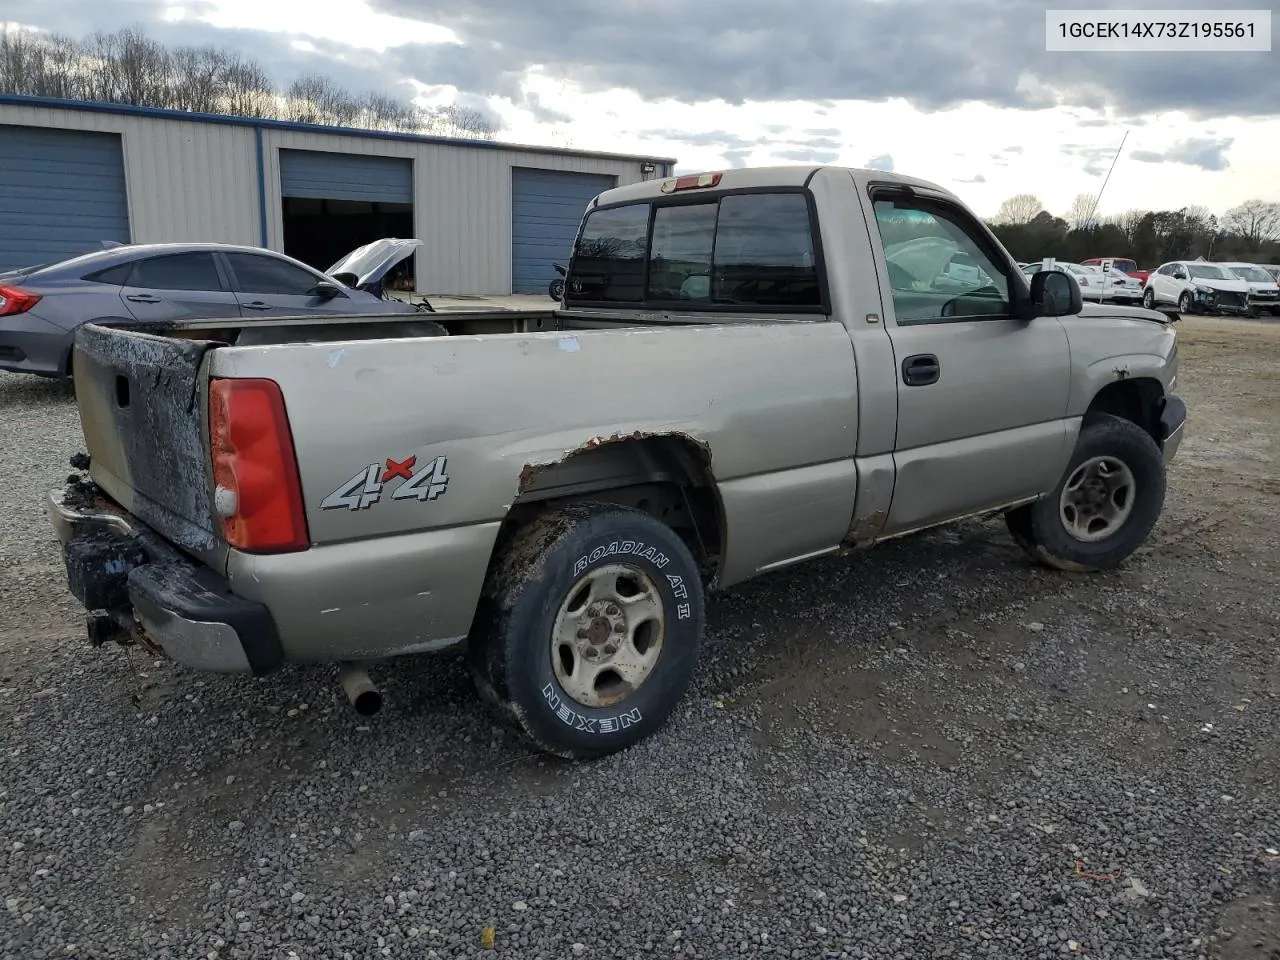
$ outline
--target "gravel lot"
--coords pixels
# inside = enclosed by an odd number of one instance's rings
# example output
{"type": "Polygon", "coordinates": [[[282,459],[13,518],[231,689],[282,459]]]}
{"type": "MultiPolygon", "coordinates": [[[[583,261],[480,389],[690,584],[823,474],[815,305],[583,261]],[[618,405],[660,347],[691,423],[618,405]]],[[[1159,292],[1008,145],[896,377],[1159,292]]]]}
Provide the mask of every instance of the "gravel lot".
{"type": "Polygon", "coordinates": [[[1189,318],[1181,324],[1182,392],[1193,418],[1171,479],[1167,511],[1150,547],[1119,573],[1085,578],[1042,571],[1024,560],[998,522],[966,525],[756,581],[712,602],[706,658],[692,696],[662,734],[626,754],[581,767],[535,757],[494,731],[456,659],[413,659],[382,670],[388,708],[370,721],[349,710],[328,669],[294,670],[263,680],[206,676],[86,643],[38,496],[64,479],[80,426],[64,391],[50,384],[0,374],[0,955],[8,958],[587,958],[764,956],[806,958],[1280,958],[1280,595],[1280,472],[1280,325],[1189,318]]]}

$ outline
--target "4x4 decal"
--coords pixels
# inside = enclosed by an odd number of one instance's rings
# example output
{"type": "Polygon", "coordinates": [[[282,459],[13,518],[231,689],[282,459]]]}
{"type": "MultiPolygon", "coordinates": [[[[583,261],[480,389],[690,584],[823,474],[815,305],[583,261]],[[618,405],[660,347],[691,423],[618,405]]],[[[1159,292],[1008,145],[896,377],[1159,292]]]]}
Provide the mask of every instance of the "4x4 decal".
{"type": "Polygon", "coordinates": [[[449,477],[446,472],[448,458],[440,456],[428,461],[415,471],[418,458],[414,455],[402,460],[386,459],[384,464],[374,463],[369,464],[332,492],[320,504],[324,510],[343,509],[354,511],[368,508],[382,500],[388,483],[398,479],[399,483],[390,494],[390,500],[416,500],[420,502],[434,501],[447,492],[449,477]]]}

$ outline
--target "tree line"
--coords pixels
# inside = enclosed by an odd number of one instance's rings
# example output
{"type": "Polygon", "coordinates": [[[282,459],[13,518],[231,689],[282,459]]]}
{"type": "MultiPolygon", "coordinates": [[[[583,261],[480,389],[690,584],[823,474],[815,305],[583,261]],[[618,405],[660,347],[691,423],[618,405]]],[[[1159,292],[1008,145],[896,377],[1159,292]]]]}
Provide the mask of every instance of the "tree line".
{"type": "Polygon", "coordinates": [[[300,77],[286,87],[278,88],[263,65],[232,50],[215,47],[166,47],[133,27],[112,33],[98,32],[82,39],[8,28],[0,32],[0,92],[55,98],[103,102],[263,119],[286,120],[349,128],[492,140],[498,129],[480,111],[456,105],[426,108],[378,92],[352,93],[318,72],[300,77]]]}
{"type": "Polygon", "coordinates": [[[1065,217],[1054,216],[1033,194],[1021,194],[1005,200],[989,225],[1013,256],[1020,261],[1033,261],[1048,257],[1070,262],[1103,256],[1119,256],[1133,258],[1141,268],[1152,269],[1168,261],[1203,258],[1207,260],[1280,263],[1280,203],[1250,199],[1218,217],[1199,204],[1161,211],[1134,210],[1104,218],[1095,217],[1096,198],[1089,194],[1078,195],[1065,217]]]}

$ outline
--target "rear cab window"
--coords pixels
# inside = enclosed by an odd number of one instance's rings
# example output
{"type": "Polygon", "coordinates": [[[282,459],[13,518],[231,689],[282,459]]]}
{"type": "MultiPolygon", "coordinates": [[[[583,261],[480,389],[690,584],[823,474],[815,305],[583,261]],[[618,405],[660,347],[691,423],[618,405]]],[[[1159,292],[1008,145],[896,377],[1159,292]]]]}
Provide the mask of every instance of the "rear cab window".
{"type": "Polygon", "coordinates": [[[592,210],[585,219],[575,249],[566,286],[566,303],[576,306],[623,306],[679,310],[683,312],[728,312],[766,308],[794,312],[824,312],[825,302],[813,207],[807,191],[780,189],[641,201],[592,210]]]}

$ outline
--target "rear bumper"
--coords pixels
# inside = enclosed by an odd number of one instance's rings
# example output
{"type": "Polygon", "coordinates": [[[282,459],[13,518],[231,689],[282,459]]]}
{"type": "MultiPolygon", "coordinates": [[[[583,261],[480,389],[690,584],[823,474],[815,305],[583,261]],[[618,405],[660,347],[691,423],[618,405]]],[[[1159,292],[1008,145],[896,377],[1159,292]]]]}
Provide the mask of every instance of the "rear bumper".
{"type": "Polygon", "coordinates": [[[109,637],[121,640],[139,639],[162,650],[172,660],[195,669],[214,672],[266,674],[283,664],[282,649],[274,620],[265,605],[234,596],[225,580],[213,570],[186,557],[117,506],[100,495],[90,495],[79,485],[49,492],[46,509],[62,546],[70,589],[88,612],[90,639],[98,643],[109,637]]]}
{"type": "Polygon", "coordinates": [[[23,315],[0,319],[0,371],[27,373],[45,377],[60,377],[64,375],[72,343],[72,335],[40,320],[23,315]]]}
{"type": "Polygon", "coordinates": [[[1160,421],[1162,437],[1161,445],[1165,464],[1168,465],[1174,458],[1183,438],[1187,412],[1185,403],[1175,395],[1167,395],[1162,402],[1160,421]]]}

